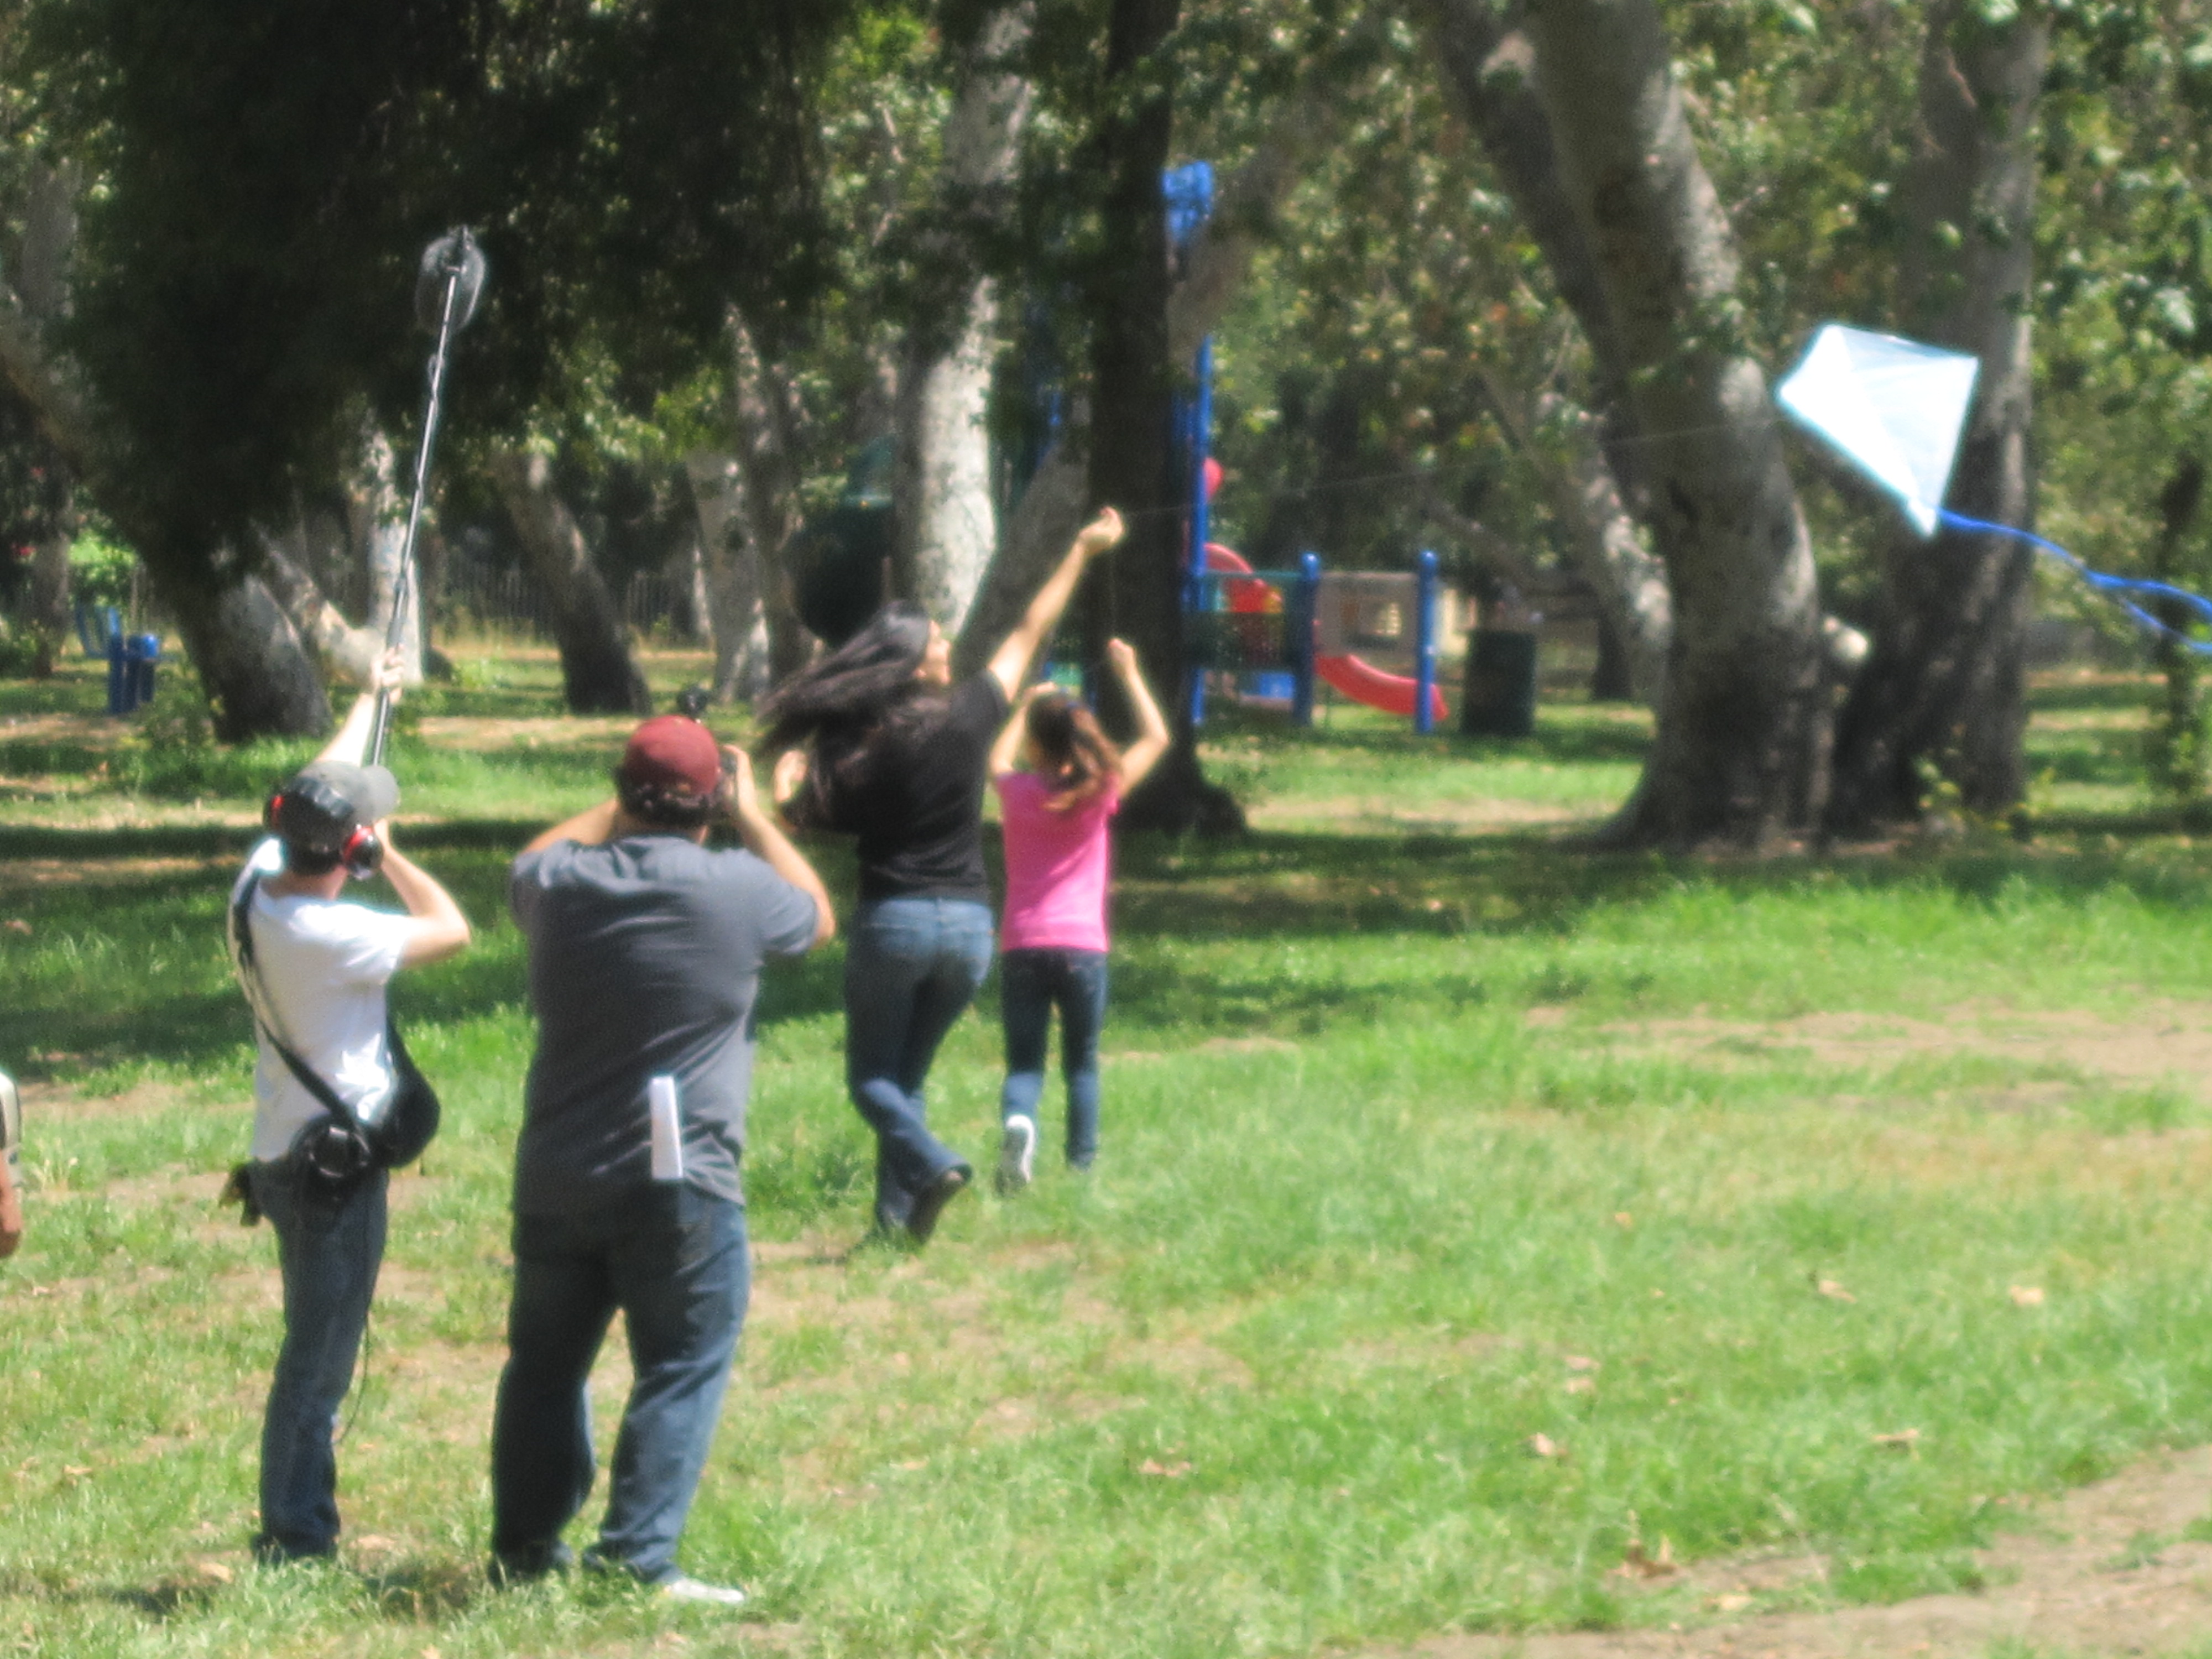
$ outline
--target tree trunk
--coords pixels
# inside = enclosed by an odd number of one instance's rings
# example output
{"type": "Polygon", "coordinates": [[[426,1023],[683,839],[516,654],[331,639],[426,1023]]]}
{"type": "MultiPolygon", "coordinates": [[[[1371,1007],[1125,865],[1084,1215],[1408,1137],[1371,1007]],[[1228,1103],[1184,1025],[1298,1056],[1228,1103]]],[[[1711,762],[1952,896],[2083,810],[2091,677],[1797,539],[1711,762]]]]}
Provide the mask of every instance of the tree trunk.
{"type": "Polygon", "coordinates": [[[920,261],[927,276],[900,364],[896,397],[896,559],[901,588],[923,605],[950,635],[958,636],[991,560],[997,539],[987,419],[999,317],[994,283],[976,271],[975,236],[997,214],[1014,180],[1019,140],[1030,104],[1029,83],[1006,65],[1027,40],[1033,21],[1033,5],[1020,3],[992,11],[966,49],[953,103],[945,125],[939,209],[947,223],[923,237],[920,261]]]}
{"type": "Polygon", "coordinates": [[[1083,525],[1089,496],[1088,423],[1079,414],[1073,416],[1006,519],[996,553],[957,641],[955,672],[963,677],[980,670],[1019,621],[1029,601],[1083,525]]]}
{"type": "MultiPolygon", "coordinates": [[[[81,169],[71,161],[50,167],[33,160],[28,168],[22,230],[15,270],[16,296],[26,315],[42,329],[63,315],[67,307],[69,276],[77,226],[76,204],[81,185],[81,169]]],[[[42,528],[33,556],[27,619],[33,632],[36,655],[33,670],[40,678],[52,672],[57,652],[63,647],[72,629],[69,553],[78,523],[72,467],[58,445],[50,439],[40,444],[42,528]]]]}
{"type": "Polygon", "coordinates": [[[489,471],[539,584],[546,595],[561,658],[567,707],[576,714],[651,713],[649,692],[631,654],[621,614],[593,562],[581,530],[553,488],[550,459],[534,452],[506,451],[491,457],[489,471]]]}
{"type": "Polygon", "coordinates": [[[1535,437],[1517,397],[1489,368],[1478,370],[1487,398],[1512,441],[1534,466],[1551,495],[1553,511],[1569,531],[1569,555],[1578,574],[1596,594],[1603,617],[1602,629],[1619,647],[1628,690],[1623,693],[1656,708],[1662,700],[1674,629],[1672,595],[1667,573],[1629,509],[1595,428],[1599,423],[1585,411],[1569,409],[1556,393],[1545,392],[1535,400],[1538,420],[1560,416],[1579,435],[1565,459],[1550,453],[1535,437]]]}
{"type": "Polygon", "coordinates": [[[356,683],[365,684],[384,647],[382,634],[371,629],[353,627],[325,595],[310,572],[306,543],[310,533],[302,520],[283,538],[264,532],[260,546],[262,579],[295,630],[324,662],[356,683]]]}
{"type": "Polygon", "coordinates": [[[805,664],[813,647],[812,637],[799,621],[786,550],[800,526],[795,461],[799,413],[797,394],[760,346],[758,331],[744,318],[732,312],[730,322],[732,356],[732,411],[742,485],[740,523],[757,558],[769,648],[769,679],[777,684],[805,664]]]}
{"type": "Polygon", "coordinates": [[[54,524],[35,545],[27,596],[26,620],[33,633],[35,654],[32,670],[34,678],[45,678],[53,673],[58,654],[64,650],[73,626],[70,559],[73,526],[65,520],[54,524]]]}
{"type": "MultiPolygon", "coordinates": [[[[1204,779],[1190,714],[1183,623],[1185,544],[1182,495],[1171,437],[1173,398],[1183,365],[1170,357],[1169,314],[1171,280],[1161,180],[1169,154],[1173,119],[1172,95],[1155,59],[1176,25],[1180,0],[1113,0],[1105,64],[1112,113],[1103,122],[1099,147],[1104,184],[1097,260],[1091,288],[1092,419],[1089,477],[1092,502],[1118,506],[1129,523],[1127,540],[1087,580],[1080,612],[1085,663],[1101,666],[1109,637],[1127,639],[1167,708],[1175,738],[1169,756],[1132,795],[1120,815],[1124,828],[1231,832],[1243,829],[1242,814],[1226,792],[1204,779]]],[[[1109,697],[1108,718],[1127,724],[1109,697]]]]}
{"type": "MultiPolygon", "coordinates": [[[[352,542],[369,577],[367,627],[380,644],[390,638],[405,538],[407,501],[399,486],[397,457],[388,437],[379,429],[366,434],[361,476],[347,496],[352,542]]],[[[419,685],[422,678],[422,586],[419,569],[409,581],[405,596],[406,611],[400,640],[404,684],[419,685]]]]}
{"type": "MultiPolygon", "coordinates": [[[[1918,144],[1908,185],[1899,314],[1908,332],[1979,356],[1980,373],[1949,495],[1959,512],[1972,517],[2032,529],[2035,486],[2027,441],[2033,390],[2029,345],[2037,159],[2033,138],[2048,41],[2047,13],[2024,7],[2002,24],[1984,21],[1981,7],[1945,0],[1932,9],[1920,75],[1918,144]]],[[[2016,806],[2025,794],[2025,634],[2032,607],[2033,551],[2015,539],[1941,529],[1931,543],[1901,539],[1892,547],[1871,657],[1840,719],[1832,826],[1845,835],[1917,816],[1923,806],[1922,762],[1930,762],[1955,785],[1966,809],[1993,815],[2016,806]]]]}
{"type": "Polygon", "coordinates": [[[1675,623],[1655,740],[1638,792],[1614,823],[1615,836],[1634,843],[1759,843],[1815,820],[1824,803],[1830,714],[1810,542],[1785,465],[1763,374],[1744,340],[1734,243],[1688,126],[1664,31],[1651,0],[1548,0],[1534,13],[1539,84],[1565,183],[1592,250],[1629,374],[1630,401],[1645,441],[1651,531],[1669,575],[1675,623]]]}
{"type": "Polygon", "coordinates": [[[1601,608],[1598,616],[1596,652],[1589,690],[1589,700],[1595,703],[1620,703],[1639,702],[1633,668],[1634,655],[1601,608]]]}
{"type": "MultiPolygon", "coordinates": [[[[2204,794],[2209,757],[2202,684],[2203,657],[2183,638],[2161,634],[2154,641],[2154,658],[2161,677],[2160,693],[2152,708],[2146,757],[2154,786],[2180,803],[2191,804],[2204,794]]],[[[2150,575],[2160,581],[2176,584],[2185,579],[2181,554],[2200,512],[2206,478],[2204,465],[2196,455],[2184,452],[2179,458],[2158,501],[2160,527],[2153,551],[2150,575]]],[[[2196,619],[2191,609],[2176,599],[2164,599],[2154,602],[2154,613],[2183,635],[2196,619]]]]}
{"type": "Polygon", "coordinates": [[[685,466],[698,521],[704,611],[714,653],[712,692],[716,702],[757,698],[769,688],[769,639],[762,580],[763,562],[747,520],[744,474],[734,457],[702,449],[686,458],[685,466]]]}
{"type": "Polygon", "coordinates": [[[248,574],[212,592],[199,585],[164,586],[162,599],[177,623],[209,704],[217,738],[234,744],[264,736],[320,736],[330,726],[331,711],[323,683],[292,623],[260,578],[248,574]]]}

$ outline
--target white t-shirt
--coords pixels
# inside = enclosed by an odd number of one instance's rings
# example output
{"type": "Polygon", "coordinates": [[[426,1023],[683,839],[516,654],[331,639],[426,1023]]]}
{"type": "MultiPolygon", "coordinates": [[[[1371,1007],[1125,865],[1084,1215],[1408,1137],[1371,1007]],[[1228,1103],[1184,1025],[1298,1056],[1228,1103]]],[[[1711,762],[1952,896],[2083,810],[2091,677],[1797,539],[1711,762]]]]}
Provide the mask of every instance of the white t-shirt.
{"type": "MultiPolygon", "coordinates": [[[[281,843],[271,838],[257,848],[233,891],[233,905],[246,878],[258,872],[264,884],[255,894],[250,917],[260,1007],[281,1038],[368,1124],[376,1121],[387,1108],[395,1084],[388,1054],[386,984],[399,967],[410,932],[410,918],[336,899],[270,896],[264,883],[283,871],[281,843]]],[[[262,1162],[282,1158],[303,1126],[325,1115],[322,1108],[257,1028],[256,1112],[252,1154],[262,1162]]]]}

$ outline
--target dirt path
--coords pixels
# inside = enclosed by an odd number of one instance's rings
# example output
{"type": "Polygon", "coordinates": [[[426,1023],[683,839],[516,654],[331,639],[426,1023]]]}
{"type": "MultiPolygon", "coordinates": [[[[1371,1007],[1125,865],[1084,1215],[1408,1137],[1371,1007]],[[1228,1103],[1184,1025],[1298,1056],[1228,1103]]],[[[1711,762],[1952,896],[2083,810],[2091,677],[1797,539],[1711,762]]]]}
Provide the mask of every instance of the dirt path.
{"type": "MultiPolygon", "coordinates": [[[[1694,1628],[1504,1638],[1462,1636],[1434,1638],[1409,1648],[1369,1651],[1372,1659],[1868,1659],[1913,1655],[1926,1659],[1984,1659],[2003,1644],[2021,1644],[2039,1654],[2166,1656],[2199,1650],[2212,1631],[2212,1542],[2186,1540],[2181,1534],[2212,1510],[2212,1448],[2146,1462],[2110,1480],[2076,1491],[2032,1515],[2037,1525],[1981,1555],[1993,1587],[1981,1594],[1936,1595],[1890,1605],[1729,1620],[1694,1628]]],[[[1823,1567],[1816,1559],[1708,1562],[1659,1584],[1697,1593],[1704,1620],[1723,1615],[1756,1591],[1819,1581],[1823,1567]]]]}
{"type": "MultiPolygon", "coordinates": [[[[1972,1054],[2124,1085],[2163,1084],[2212,1103],[2212,1003],[2147,998],[2122,1021],[2081,1010],[2024,1010],[1992,1004],[1961,1003],[1921,1018],[1844,1011],[1762,1022],[1699,1015],[1582,1028],[1589,1034],[1620,1049],[1685,1057],[1725,1068],[1799,1057],[1823,1066],[1879,1068],[1932,1056],[1972,1054]]],[[[1568,1009],[1538,1006],[1524,1016],[1530,1025],[1569,1027],[1568,1009]]]]}

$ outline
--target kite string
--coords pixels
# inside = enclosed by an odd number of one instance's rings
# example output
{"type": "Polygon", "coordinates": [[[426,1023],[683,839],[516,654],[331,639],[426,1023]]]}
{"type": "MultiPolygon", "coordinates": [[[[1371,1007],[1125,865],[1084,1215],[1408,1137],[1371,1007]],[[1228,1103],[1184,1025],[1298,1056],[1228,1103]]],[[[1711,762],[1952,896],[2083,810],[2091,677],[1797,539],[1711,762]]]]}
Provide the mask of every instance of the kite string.
{"type": "Polygon", "coordinates": [[[2146,631],[2170,639],[2200,655],[2212,655],[2212,642],[2201,642],[2142,608],[2125,595],[2135,594],[2177,601],[2192,611],[2208,624],[2212,624],[2212,600],[2160,580],[2123,577],[2094,570],[2067,549],[2037,534],[2013,526],[1973,518],[1946,509],[1939,509],[1939,520],[1950,528],[1970,532],[1997,534],[2016,538],[2059,560],[2094,590],[2109,596],[2146,631]]]}

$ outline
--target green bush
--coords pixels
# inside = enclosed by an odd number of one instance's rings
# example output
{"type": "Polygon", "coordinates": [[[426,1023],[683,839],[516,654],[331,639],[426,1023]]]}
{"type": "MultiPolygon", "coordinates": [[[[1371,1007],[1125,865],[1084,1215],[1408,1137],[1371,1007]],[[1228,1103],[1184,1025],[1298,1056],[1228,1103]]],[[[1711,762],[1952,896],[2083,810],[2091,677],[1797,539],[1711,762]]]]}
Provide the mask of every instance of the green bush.
{"type": "Polygon", "coordinates": [[[111,540],[98,530],[88,530],[73,542],[70,552],[71,593],[76,603],[120,607],[128,605],[137,557],[134,551],[111,540]]]}

